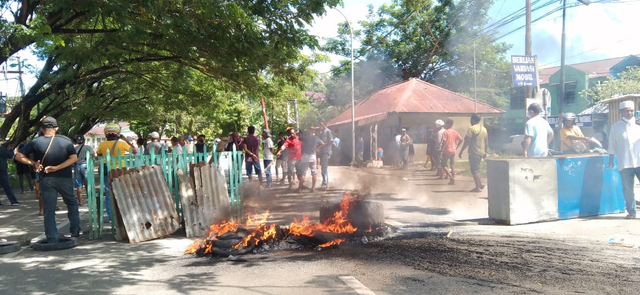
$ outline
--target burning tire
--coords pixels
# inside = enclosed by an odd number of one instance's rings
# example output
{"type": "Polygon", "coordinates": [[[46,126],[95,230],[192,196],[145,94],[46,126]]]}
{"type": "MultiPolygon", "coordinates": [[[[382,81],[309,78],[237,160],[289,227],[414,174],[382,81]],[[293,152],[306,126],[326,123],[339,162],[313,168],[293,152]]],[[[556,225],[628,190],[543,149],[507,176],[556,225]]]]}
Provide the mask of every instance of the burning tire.
{"type": "Polygon", "coordinates": [[[0,245],[0,255],[18,251],[22,247],[16,242],[1,242],[0,245]]]}
{"type": "Polygon", "coordinates": [[[32,246],[33,250],[38,251],[54,251],[67,249],[72,248],[78,245],[78,240],[72,237],[68,238],[64,237],[59,239],[58,243],[48,243],[46,239],[44,239],[34,243],[32,246]]]}
{"type": "MultiPolygon", "coordinates": [[[[374,229],[384,225],[384,210],[382,204],[378,202],[365,201],[361,200],[357,200],[350,203],[347,217],[351,222],[352,225],[360,230],[367,230],[370,228],[374,229]]],[[[337,212],[341,210],[340,204],[336,204],[326,207],[322,207],[320,210],[320,221],[323,223],[337,212]]]]}

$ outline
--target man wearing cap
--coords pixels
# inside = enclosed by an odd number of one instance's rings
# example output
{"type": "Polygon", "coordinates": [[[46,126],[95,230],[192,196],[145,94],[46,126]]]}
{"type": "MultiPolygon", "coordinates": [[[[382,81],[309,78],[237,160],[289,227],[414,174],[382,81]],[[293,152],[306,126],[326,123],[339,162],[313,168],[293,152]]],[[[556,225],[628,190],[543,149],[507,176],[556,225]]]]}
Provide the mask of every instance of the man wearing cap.
{"type": "Polygon", "coordinates": [[[622,184],[623,194],[625,199],[627,214],[627,218],[632,219],[636,217],[636,207],[634,189],[634,177],[640,179],[640,126],[636,125],[634,117],[635,111],[635,107],[633,101],[625,101],[621,103],[619,108],[621,120],[612,125],[609,136],[609,159],[608,168],[614,167],[614,158],[617,154],[617,162],[622,184]]]}
{"type": "Polygon", "coordinates": [[[401,129],[401,134],[399,152],[402,163],[402,169],[406,169],[408,168],[409,156],[409,149],[411,142],[412,144],[411,137],[407,134],[407,130],[404,128],[401,129]]]}
{"type": "MultiPolygon", "coordinates": [[[[131,143],[128,140],[125,136],[121,134],[121,126],[117,123],[109,123],[105,125],[104,130],[106,141],[101,142],[96,151],[96,154],[101,157],[107,157],[107,150],[111,157],[125,156],[130,150],[133,154],[137,153],[137,148],[131,143]]],[[[111,211],[110,193],[109,184],[109,177],[107,172],[104,176],[105,192],[105,209],[110,220],[112,216],[111,211]]],[[[125,168],[125,161],[123,160],[117,161],[111,160],[111,167],[108,168],[106,158],[103,163],[105,167],[105,172],[109,169],[120,169],[125,168]]]]}
{"type": "Polygon", "coordinates": [[[548,146],[553,139],[554,133],[547,121],[539,115],[542,111],[542,107],[537,103],[531,103],[527,109],[527,115],[530,119],[526,122],[525,127],[524,152],[524,157],[546,157],[548,154],[548,146]]]}
{"type": "Polygon", "coordinates": [[[263,160],[263,164],[265,168],[266,182],[266,186],[270,188],[272,185],[272,180],[271,169],[269,166],[274,159],[273,154],[274,143],[270,136],[270,133],[268,129],[264,129],[262,133],[263,160]]]}
{"type": "Polygon", "coordinates": [[[443,180],[444,176],[442,164],[442,145],[444,132],[446,131],[444,128],[444,121],[437,119],[435,123],[436,128],[433,134],[435,140],[435,144],[433,152],[433,164],[437,169],[436,176],[443,180]]]}
{"type": "Polygon", "coordinates": [[[162,153],[163,149],[163,145],[159,142],[159,137],[160,139],[159,133],[154,131],[149,134],[151,141],[146,145],[144,153],[146,155],[151,155],[152,151],[155,155],[159,155],[162,153]]]}
{"type": "Polygon", "coordinates": [[[64,202],[67,206],[70,225],[71,237],[79,237],[80,227],[78,204],[73,192],[72,167],[77,160],[76,151],[70,139],[64,136],[56,135],[58,128],[57,121],[51,117],[47,117],[42,120],[40,129],[43,135],[34,139],[16,153],[16,161],[35,167],[36,172],[40,173],[39,186],[43,203],[45,235],[48,243],[58,243],[58,232],[55,219],[55,210],[59,193],[62,197],[64,202]],[[24,155],[33,154],[36,161],[32,160],[24,155]]]}

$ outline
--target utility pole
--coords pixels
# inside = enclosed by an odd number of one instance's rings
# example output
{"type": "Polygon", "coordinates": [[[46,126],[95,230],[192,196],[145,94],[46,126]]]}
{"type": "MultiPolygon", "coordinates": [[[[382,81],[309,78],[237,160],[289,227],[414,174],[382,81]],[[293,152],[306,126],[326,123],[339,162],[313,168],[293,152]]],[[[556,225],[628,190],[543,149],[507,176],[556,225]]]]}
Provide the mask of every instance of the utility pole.
{"type": "Polygon", "coordinates": [[[21,61],[20,56],[17,56],[18,66],[18,74],[19,84],[21,95],[22,96],[21,99],[23,99],[25,95],[25,89],[22,77],[21,61]]]}
{"type": "Polygon", "coordinates": [[[474,54],[473,58],[474,74],[474,113],[477,113],[477,79],[476,60],[476,41],[474,41],[474,54]]]}
{"type": "Polygon", "coordinates": [[[563,126],[562,125],[563,106],[564,102],[565,94],[565,47],[566,33],[565,29],[566,17],[566,0],[563,0],[562,26],[561,49],[561,59],[560,78],[560,82],[558,94],[557,93],[558,113],[559,118],[558,121],[558,129],[561,130],[563,126]]]}
{"type": "MultiPolygon", "coordinates": [[[[531,21],[531,0],[526,0],[526,24],[525,47],[525,56],[532,56],[532,44],[531,21]]],[[[524,96],[525,101],[524,105],[525,111],[525,117],[526,119],[527,109],[526,98],[532,98],[532,88],[527,86],[524,90],[525,94],[524,96]]]]}

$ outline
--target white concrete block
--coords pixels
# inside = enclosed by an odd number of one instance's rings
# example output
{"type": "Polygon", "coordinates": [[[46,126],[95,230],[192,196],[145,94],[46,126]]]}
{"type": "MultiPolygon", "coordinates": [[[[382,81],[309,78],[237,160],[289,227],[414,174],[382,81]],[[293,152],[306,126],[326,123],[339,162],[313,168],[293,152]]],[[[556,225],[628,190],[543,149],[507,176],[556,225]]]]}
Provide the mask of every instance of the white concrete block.
{"type": "Polygon", "coordinates": [[[558,219],[558,201],[557,168],[555,159],[520,159],[501,159],[488,161],[488,188],[489,218],[510,224],[519,224],[558,219]]]}

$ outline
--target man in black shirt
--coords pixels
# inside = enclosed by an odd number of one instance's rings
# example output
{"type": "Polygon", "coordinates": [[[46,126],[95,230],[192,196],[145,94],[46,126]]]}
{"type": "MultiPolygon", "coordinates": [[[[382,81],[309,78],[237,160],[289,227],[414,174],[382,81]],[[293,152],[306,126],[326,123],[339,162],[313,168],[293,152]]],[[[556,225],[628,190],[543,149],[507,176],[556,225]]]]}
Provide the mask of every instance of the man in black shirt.
{"type": "Polygon", "coordinates": [[[71,237],[78,237],[80,231],[78,205],[73,193],[72,165],[78,160],[75,149],[70,139],[64,136],[56,135],[58,128],[57,121],[51,117],[45,117],[41,123],[41,131],[43,135],[34,139],[16,153],[16,160],[23,163],[34,167],[40,176],[40,180],[39,184],[44,208],[44,221],[45,233],[48,243],[58,243],[58,236],[55,218],[55,211],[58,194],[62,195],[64,203],[67,205],[70,224],[71,237]],[[35,161],[24,156],[33,153],[35,161]]]}
{"type": "Polygon", "coordinates": [[[195,145],[195,149],[196,153],[204,153],[205,139],[206,139],[205,135],[202,135],[202,134],[197,137],[197,142],[195,145]]]}

